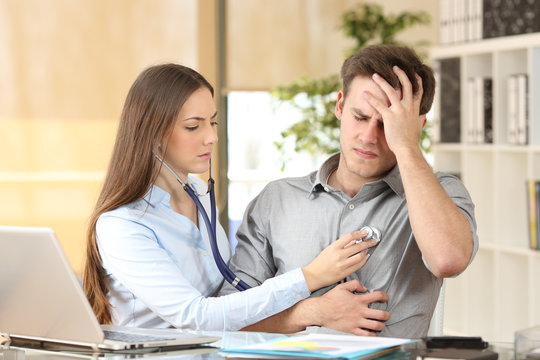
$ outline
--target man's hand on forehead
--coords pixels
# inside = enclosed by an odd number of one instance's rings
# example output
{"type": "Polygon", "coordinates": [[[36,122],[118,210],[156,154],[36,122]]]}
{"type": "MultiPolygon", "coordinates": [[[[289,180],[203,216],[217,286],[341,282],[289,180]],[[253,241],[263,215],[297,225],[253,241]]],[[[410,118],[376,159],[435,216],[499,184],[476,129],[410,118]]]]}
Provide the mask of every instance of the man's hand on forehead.
{"type": "Polygon", "coordinates": [[[424,119],[419,113],[422,94],[422,85],[421,78],[417,76],[419,88],[417,93],[413,94],[412,84],[405,72],[394,65],[393,70],[397,76],[401,84],[401,90],[393,87],[378,74],[373,74],[372,79],[380,88],[389,100],[389,104],[385,103],[368,91],[364,91],[363,95],[370,105],[381,115],[384,122],[385,136],[389,147],[395,153],[403,149],[419,148],[419,140],[424,123],[424,119]]]}

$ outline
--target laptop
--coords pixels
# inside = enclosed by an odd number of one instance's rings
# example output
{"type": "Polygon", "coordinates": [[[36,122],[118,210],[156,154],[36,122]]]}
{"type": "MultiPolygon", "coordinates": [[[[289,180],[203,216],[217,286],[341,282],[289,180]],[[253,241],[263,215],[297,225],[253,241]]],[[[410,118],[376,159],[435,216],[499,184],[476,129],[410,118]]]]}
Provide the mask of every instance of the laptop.
{"type": "Polygon", "coordinates": [[[33,341],[87,347],[97,350],[123,350],[168,347],[194,347],[220,340],[219,336],[207,336],[201,333],[184,331],[176,329],[141,329],[113,326],[100,326],[84,293],[78,279],[72,269],[53,230],[49,228],[0,226],[0,335],[13,341],[33,341]]]}

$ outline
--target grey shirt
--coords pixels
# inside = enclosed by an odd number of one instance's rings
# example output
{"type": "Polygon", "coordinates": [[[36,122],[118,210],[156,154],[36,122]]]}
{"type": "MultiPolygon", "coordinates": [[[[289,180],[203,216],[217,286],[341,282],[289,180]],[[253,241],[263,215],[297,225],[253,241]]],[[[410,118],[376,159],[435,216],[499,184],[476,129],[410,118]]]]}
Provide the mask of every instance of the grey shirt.
{"type": "MultiPolygon", "coordinates": [[[[352,198],[328,185],[327,180],[339,163],[339,153],[328,158],[319,170],[303,177],[282,179],[269,183],[247,207],[242,224],[237,233],[238,244],[230,265],[232,271],[251,286],[259,285],[267,279],[308,264],[329,244],[345,234],[359,229],[366,224],[375,227],[383,233],[380,243],[370,250],[371,256],[361,269],[343,280],[357,279],[370,290],[382,290],[389,294],[389,303],[373,303],[371,307],[389,311],[391,316],[380,336],[416,338],[425,336],[437,301],[442,281],[431,273],[420,252],[411,229],[404,190],[398,167],[394,167],[385,178],[364,185],[359,193],[352,198]]],[[[474,244],[473,257],[479,247],[474,216],[474,206],[468,193],[461,181],[452,175],[436,173],[438,180],[449,196],[466,217],[470,225],[474,244]]],[[[219,294],[227,294],[237,290],[226,283],[219,294]]],[[[321,295],[334,286],[315,291],[312,296],[321,295]]]]}

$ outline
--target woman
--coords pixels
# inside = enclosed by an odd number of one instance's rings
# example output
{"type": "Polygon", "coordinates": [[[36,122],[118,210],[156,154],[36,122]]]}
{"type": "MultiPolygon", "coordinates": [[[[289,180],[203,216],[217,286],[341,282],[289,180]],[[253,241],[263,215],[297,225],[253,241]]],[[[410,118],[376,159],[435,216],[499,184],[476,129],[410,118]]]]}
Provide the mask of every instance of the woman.
{"type": "MultiPolygon", "coordinates": [[[[178,182],[176,176],[192,187],[209,214],[210,203],[206,185],[201,179],[187,174],[200,174],[208,171],[213,148],[217,141],[217,115],[213,99],[213,88],[202,76],[192,69],[177,64],[165,64],[148,68],[139,75],[127,95],[108,172],[95,209],[90,220],[87,242],[87,254],[84,272],[84,289],[100,323],[142,327],[183,327],[208,330],[239,329],[282,311],[309,296],[310,292],[340,280],[363,265],[367,259],[365,242],[356,244],[354,240],[362,237],[360,232],[345,235],[326,249],[310,264],[267,281],[258,287],[224,297],[213,297],[223,281],[211,254],[206,228],[194,202],[178,182]]],[[[218,225],[217,236],[219,248],[226,262],[230,257],[230,250],[224,230],[218,225]]]]}

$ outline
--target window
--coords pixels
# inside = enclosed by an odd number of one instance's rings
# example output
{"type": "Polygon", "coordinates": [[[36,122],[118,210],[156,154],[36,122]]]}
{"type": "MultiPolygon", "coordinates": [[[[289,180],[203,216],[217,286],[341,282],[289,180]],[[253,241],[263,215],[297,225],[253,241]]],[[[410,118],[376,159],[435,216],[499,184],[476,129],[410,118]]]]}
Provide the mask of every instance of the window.
{"type": "Polygon", "coordinates": [[[286,104],[282,104],[267,92],[236,91],[228,93],[227,106],[228,138],[228,169],[229,187],[228,191],[229,215],[229,238],[233,247],[236,245],[235,233],[242,220],[247,205],[264,187],[270,180],[291,176],[303,176],[316,169],[325,157],[315,158],[305,153],[294,153],[294,140],[289,138],[285,144],[287,158],[285,159],[273,143],[282,139],[279,133],[301,118],[297,110],[286,104]]]}

